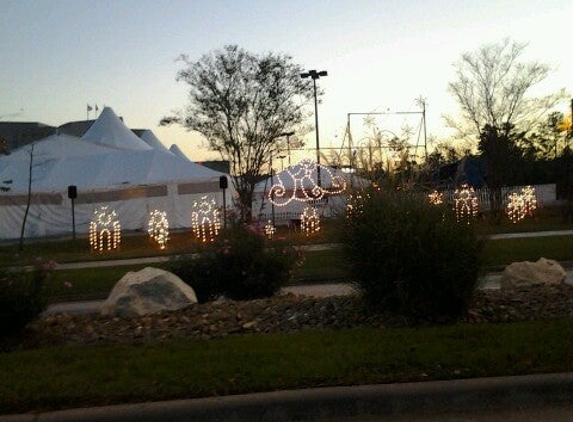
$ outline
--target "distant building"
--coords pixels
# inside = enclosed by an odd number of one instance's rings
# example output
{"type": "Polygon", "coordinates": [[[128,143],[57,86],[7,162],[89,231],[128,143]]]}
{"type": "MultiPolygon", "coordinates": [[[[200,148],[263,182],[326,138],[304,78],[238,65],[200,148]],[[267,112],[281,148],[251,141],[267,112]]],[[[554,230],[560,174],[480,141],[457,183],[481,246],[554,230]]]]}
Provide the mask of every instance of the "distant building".
{"type": "Polygon", "coordinates": [[[0,122],[0,135],[5,140],[8,151],[12,151],[23,146],[56,133],[56,128],[39,122],[0,122]]]}
{"type": "Polygon", "coordinates": [[[210,169],[228,174],[230,173],[230,165],[229,161],[225,160],[213,160],[211,161],[204,161],[196,162],[196,163],[204,166],[210,169]]]}
{"type": "Polygon", "coordinates": [[[72,136],[81,137],[89,130],[95,121],[96,120],[85,120],[81,121],[68,122],[58,127],[58,133],[72,136]]]}

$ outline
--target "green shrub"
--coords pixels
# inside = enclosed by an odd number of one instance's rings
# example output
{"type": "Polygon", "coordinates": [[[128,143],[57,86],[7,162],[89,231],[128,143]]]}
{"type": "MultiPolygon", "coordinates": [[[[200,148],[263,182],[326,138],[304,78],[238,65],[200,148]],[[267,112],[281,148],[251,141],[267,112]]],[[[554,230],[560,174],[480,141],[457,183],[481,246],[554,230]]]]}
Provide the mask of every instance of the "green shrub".
{"type": "Polygon", "coordinates": [[[354,195],[345,218],[341,219],[338,229],[350,263],[353,280],[368,304],[381,310],[388,310],[431,320],[451,320],[460,316],[466,311],[477,284],[483,245],[478,239],[473,226],[457,223],[451,211],[441,206],[431,205],[423,194],[399,191],[371,189],[354,195]]]}
{"type": "Polygon", "coordinates": [[[0,339],[21,333],[29,322],[36,318],[45,309],[47,304],[46,283],[47,276],[51,265],[37,265],[32,272],[16,272],[0,271],[0,339]]]}
{"type": "Polygon", "coordinates": [[[291,278],[293,268],[299,258],[299,254],[294,248],[275,242],[269,242],[263,234],[255,228],[239,225],[235,225],[222,232],[215,242],[206,245],[194,259],[188,258],[178,259],[172,263],[170,270],[193,288],[200,302],[209,301],[221,295],[234,300],[247,300],[256,298],[269,297],[277,293],[291,278]]]}
{"type": "Polygon", "coordinates": [[[193,288],[199,303],[204,303],[214,300],[220,296],[220,288],[218,284],[218,275],[215,268],[212,265],[212,252],[201,251],[202,256],[198,257],[182,256],[177,258],[172,261],[168,269],[171,272],[176,275],[193,288]]]}

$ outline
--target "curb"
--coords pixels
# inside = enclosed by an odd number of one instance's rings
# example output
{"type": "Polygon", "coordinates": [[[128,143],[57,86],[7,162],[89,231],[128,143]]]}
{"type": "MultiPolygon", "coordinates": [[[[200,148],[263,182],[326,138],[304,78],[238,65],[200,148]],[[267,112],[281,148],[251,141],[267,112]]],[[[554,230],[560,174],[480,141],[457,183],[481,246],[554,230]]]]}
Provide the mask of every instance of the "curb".
{"type": "Polygon", "coordinates": [[[282,391],[210,398],[121,405],[67,410],[36,414],[0,416],[0,422],[193,422],[246,421],[273,422],[294,420],[305,421],[334,418],[374,416],[413,415],[425,412],[462,412],[519,408],[536,408],[550,405],[571,404],[573,395],[573,373],[563,373],[454,380],[411,383],[389,384],[282,391]]]}

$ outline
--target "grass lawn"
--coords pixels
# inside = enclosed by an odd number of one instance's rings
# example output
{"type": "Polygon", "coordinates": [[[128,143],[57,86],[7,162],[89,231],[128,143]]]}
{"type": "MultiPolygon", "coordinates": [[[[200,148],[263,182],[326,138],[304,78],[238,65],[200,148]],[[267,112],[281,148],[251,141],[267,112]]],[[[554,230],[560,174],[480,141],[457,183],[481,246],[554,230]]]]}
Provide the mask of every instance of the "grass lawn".
{"type": "Polygon", "coordinates": [[[325,386],[363,384],[569,371],[573,370],[573,319],[563,320],[506,324],[488,324],[396,329],[358,329],[334,331],[314,331],[291,334],[251,335],[230,336],[224,339],[181,341],[152,345],[118,345],[110,346],[55,348],[14,352],[0,355],[0,414],[130,402],[150,401],[325,386]]]}

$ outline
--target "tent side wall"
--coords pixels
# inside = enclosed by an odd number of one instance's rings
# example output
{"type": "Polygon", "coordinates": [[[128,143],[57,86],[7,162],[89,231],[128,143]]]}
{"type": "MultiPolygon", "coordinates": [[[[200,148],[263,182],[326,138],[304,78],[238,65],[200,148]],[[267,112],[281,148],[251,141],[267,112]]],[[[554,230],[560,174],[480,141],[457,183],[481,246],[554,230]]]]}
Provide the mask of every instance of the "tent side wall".
{"type": "MultiPolygon", "coordinates": [[[[136,230],[147,231],[149,214],[156,209],[167,213],[170,228],[191,228],[191,215],[194,203],[205,196],[215,199],[217,208],[223,205],[223,195],[217,181],[211,181],[176,183],[159,185],[130,187],[100,191],[79,192],[74,204],[75,212],[76,234],[87,234],[96,208],[106,205],[116,211],[122,230],[136,230]]],[[[72,204],[66,193],[39,193],[31,195],[32,200],[26,224],[25,237],[30,238],[71,234],[73,230],[72,219],[72,204]]],[[[19,239],[28,195],[19,195],[0,195],[0,239],[19,239]]],[[[227,188],[226,193],[227,207],[232,206],[234,191],[227,188]]]]}

